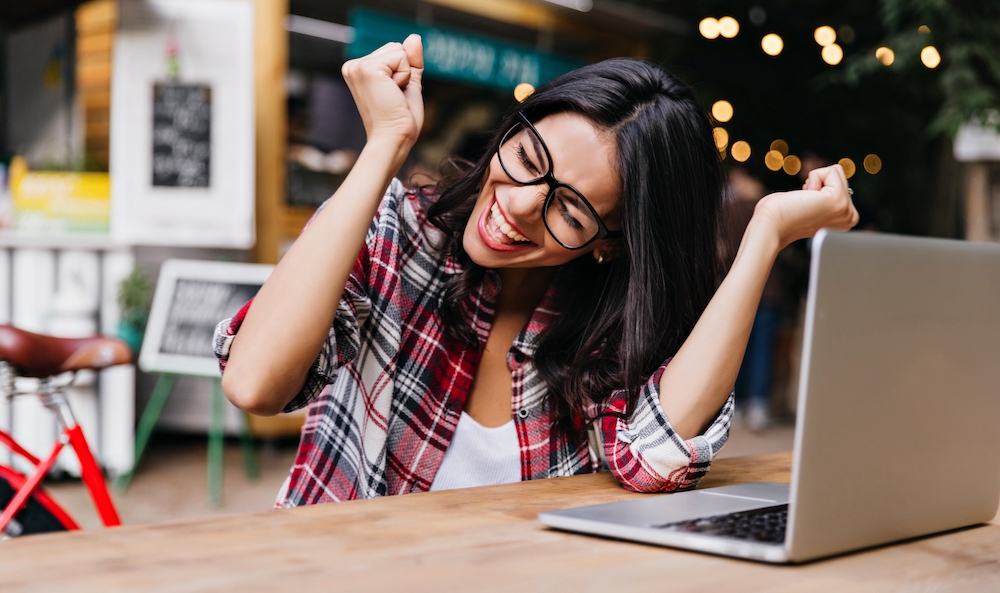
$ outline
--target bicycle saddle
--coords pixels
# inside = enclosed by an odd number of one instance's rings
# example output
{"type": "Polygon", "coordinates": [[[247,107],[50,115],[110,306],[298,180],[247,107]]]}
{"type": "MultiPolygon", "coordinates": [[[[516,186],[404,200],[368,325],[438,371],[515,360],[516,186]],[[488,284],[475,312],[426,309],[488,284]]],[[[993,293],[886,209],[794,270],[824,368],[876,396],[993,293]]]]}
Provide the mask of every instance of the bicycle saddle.
{"type": "Polygon", "coordinates": [[[83,338],[62,338],[28,332],[9,325],[0,325],[0,359],[4,360],[15,367],[20,376],[45,378],[65,372],[86,369],[97,369],[130,362],[132,357],[129,347],[123,341],[113,338],[98,336],[83,338]]]}

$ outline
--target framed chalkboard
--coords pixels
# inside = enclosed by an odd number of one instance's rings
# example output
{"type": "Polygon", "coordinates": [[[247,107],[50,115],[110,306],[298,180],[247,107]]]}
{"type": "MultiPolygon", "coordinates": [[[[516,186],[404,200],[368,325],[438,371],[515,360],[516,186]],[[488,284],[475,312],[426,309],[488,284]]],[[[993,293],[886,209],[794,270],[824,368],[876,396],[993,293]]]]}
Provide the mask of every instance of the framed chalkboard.
{"type": "Polygon", "coordinates": [[[153,88],[152,185],[160,187],[210,187],[212,94],[210,85],[172,83],[155,83],[153,88]]]}
{"type": "Polygon", "coordinates": [[[146,331],[139,357],[139,366],[143,371],[213,377],[219,377],[218,363],[213,351],[213,338],[216,325],[225,318],[232,317],[247,301],[253,297],[273,270],[273,266],[253,264],[174,259],[165,261],[162,266],[146,331]]]}

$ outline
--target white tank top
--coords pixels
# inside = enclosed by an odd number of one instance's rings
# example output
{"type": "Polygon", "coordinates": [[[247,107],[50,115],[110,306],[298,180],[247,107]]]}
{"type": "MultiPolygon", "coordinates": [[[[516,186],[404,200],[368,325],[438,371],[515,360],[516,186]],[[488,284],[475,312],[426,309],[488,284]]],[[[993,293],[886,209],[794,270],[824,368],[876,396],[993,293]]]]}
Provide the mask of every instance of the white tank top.
{"type": "Polygon", "coordinates": [[[431,485],[430,491],[444,490],[516,482],[521,481],[521,468],[520,449],[513,419],[500,427],[488,428],[483,426],[463,411],[450,444],[446,451],[441,465],[431,485]]]}

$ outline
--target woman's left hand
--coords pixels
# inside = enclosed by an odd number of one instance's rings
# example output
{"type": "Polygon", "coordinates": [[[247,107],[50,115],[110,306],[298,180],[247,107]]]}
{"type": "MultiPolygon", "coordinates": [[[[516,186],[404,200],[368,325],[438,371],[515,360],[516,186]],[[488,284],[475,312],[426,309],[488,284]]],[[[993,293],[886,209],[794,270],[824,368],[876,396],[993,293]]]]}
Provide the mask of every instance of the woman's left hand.
{"type": "Polygon", "coordinates": [[[754,218],[766,220],[773,225],[782,248],[799,239],[811,237],[821,228],[827,227],[839,230],[848,230],[857,224],[859,217],[851,198],[846,177],[841,165],[833,165],[811,171],[802,189],[772,194],[760,200],[755,209],[754,218]]]}

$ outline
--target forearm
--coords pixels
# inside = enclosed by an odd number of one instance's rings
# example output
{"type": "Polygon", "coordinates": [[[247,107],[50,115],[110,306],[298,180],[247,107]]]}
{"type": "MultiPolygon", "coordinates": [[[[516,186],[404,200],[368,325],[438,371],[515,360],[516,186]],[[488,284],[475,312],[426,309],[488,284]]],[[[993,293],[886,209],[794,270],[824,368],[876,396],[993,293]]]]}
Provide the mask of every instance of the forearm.
{"type": "Polygon", "coordinates": [[[223,382],[224,391],[235,405],[253,413],[272,414],[279,412],[301,388],[311,365],[328,336],[345,285],[364,242],[367,231],[386,189],[406,154],[406,146],[398,141],[380,141],[376,139],[366,145],[352,170],[341,186],[283,257],[255,298],[231,347],[223,382]]]}
{"type": "Polygon", "coordinates": [[[765,282],[782,243],[769,220],[755,216],[748,226],[731,269],[685,342],[665,370],[660,380],[660,403],[674,430],[685,440],[700,434],[716,415],[730,394],[738,374],[765,282]]]}

